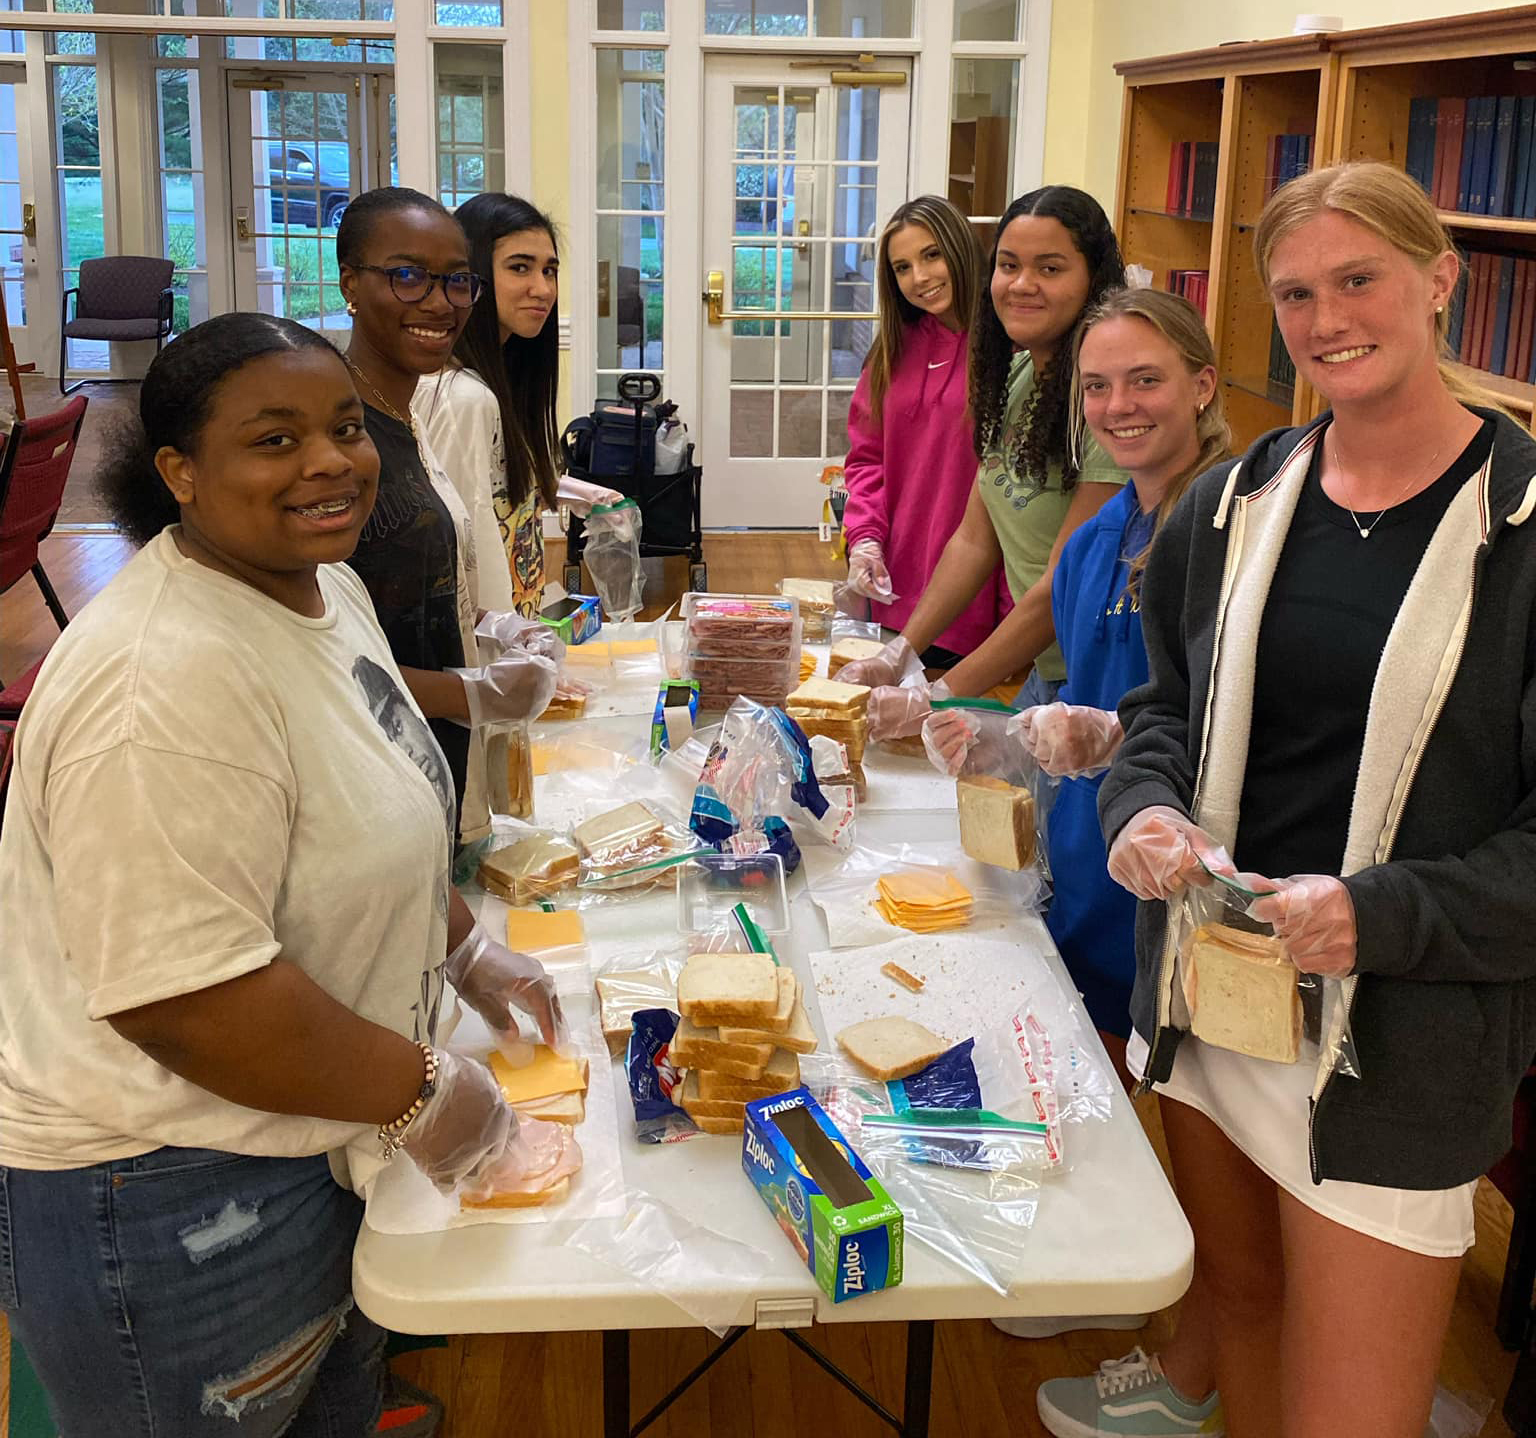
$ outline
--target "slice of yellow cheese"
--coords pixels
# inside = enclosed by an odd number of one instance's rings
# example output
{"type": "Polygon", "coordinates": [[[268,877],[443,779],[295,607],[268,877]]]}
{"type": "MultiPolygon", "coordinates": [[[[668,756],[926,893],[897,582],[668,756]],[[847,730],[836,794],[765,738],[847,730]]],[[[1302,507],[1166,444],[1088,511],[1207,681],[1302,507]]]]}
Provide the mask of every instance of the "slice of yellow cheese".
{"type": "Polygon", "coordinates": [[[542,911],[513,909],[508,912],[506,930],[508,948],[523,952],[585,943],[584,926],[581,914],[573,910],[542,911]]]}
{"type": "Polygon", "coordinates": [[[615,658],[656,653],[656,641],[652,639],[639,640],[593,641],[567,648],[564,663],[569,664],[604,664],[615,658]]]}
{"type": "Polygon", "coordinates": [[[881,897],[891,906],[913,910],[942,911],[969,906],[973,899],[971,892],[948,870],[932,871],[911,870],[880,878],[878,882],[881,897]]]}
{"type": "Polygon", "coordinates": [[[588,1065],[586,1060],[563,1058],[545,1045],[535,1045],[533,1060],[525,1066],[513,1068],[498,1051],[490,1056],[490,1066],[508,1103],[514,1105],[563,1093],[586,1093],[588,1078],[588,1065]]]}

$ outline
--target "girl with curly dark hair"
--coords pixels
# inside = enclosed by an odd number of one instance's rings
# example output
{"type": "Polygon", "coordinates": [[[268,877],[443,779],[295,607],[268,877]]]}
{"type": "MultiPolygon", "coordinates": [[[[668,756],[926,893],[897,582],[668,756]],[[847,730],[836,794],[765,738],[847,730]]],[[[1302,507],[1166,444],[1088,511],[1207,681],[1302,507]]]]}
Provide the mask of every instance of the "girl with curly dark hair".
{"type": "Polygon", "coordinates": [[[1127,479],[1088,435],[1076,454],[1069,444],[1072,352],[1082,314],[1125,278],[1118,242],[1103,210],[1090,195],[1068,186],[1048,186],[1015,199],[1000,221],[991,256],[989,289],[979,297],[971,334],[969,390],[979,474],[967,510],[903,631],[880,656],[845,669],[840,677],[877,687],[870,704],[871,735],[888,738],[918,733],[930,703],[926,685],[893,688],[940,633],[963,611],[1001,561],[1016,605],[991,636],[945,676],[949,693],[974,695],[1033,665],[1021,702],[1049,703],[1065,674],[1051,619],[1051,581],[1065,540],[1123,487],[1127,479]]]}

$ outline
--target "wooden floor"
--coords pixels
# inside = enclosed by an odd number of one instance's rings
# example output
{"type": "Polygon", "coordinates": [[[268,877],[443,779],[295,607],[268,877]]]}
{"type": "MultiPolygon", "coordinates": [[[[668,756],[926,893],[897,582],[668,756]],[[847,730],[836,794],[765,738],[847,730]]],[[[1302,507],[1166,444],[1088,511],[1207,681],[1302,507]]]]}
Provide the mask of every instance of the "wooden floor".
{"type": "MultiPolygon", "coordinates": [[[[502,1438],[513,1431],[534,1438],[590,1438],[601,1431],[601,1338],[595,1334],[469,1336],[396,1361],[402,1373],[442,1396],[449,1408],[443,1438],[502,1438]]],[[[1040,1434],[1033,1394],[1040,1380],[1062,1374],[1083,1373],[1139,1343],[1153,1352],[1170,1331],[1171,1314],[1160,1314],[1139,1332],[1079,1332],[1048,1340],[1014,1341],[983,1321],[940,1324],[935,1359],[932,1431],[936,1438],[1040,1434]]],[[[659,1438],[782,1438],[795,1434],[835,1434],[839,1438],[883,1438],[889,1430],[777,1333],[753,1333],[651,1430],[659,1438]]],[[[1485,1181],[1477,1195],[1477,1243],[1465,1265],[1439,1377],[1453,1391],[1492,1401],[1494,1412],[1481,1432],[1489,1438],[1511,1438],[1498,1412],[1515,1363],[1494,1338],[1493,1324],[1509,1233],[1509,1205],[1485,1181]]],[[[832,563],[812,534],[749,534],[709,536],[707,554],[712,589],[762,592],[784,575],[831,575],[832,563]]],[[[882,1325],[838,1325],[814,1330],[810,1338],[894,1412],[901,1407],[904,1349],[900,1333],[882,1325]]],[[[113,536],[56,536],[45,542],[43,560],[68,613],[75,613],[128,557],[128,546],[113,536]]],[[[703,1357],[715,1341],[700,1330],[637,1334],[632,1347],[633,1411],[638,1417],[703,1357]]],[[[43,653],[58,633],[29,577],[0,598],[0,676],[13,677],[43,653]]],[[[1159,1155],[1164,1155],[1155,1102],[1144,1098],[1137,1109],[1159,1155]]],[[[0,1435],[8,1431],[6,1373],[0,1365],[0,1435]]],[[[558,573],[558,545],[549,564],[558,573]]],[[[687,579],[668,571],[674,586],[687,579]]]]}

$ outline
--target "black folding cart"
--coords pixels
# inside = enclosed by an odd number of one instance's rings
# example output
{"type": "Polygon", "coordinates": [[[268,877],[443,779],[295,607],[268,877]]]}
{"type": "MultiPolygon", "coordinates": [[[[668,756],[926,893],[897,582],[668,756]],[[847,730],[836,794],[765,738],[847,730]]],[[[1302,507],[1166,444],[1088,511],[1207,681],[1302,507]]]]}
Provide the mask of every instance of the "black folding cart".
{"type": "MultiPolygon", "coordinates": [[[[673,473],[655,473],[655,438],[659,417],[660,381],[650,373],[626,373],[618,381],[619,401],[601,401],[591,416],[583,416],[568,426],[560,444],[567,474],[610,488],[637,502],[641,512],[640,558],[688,557],[690,588],[696,591],[708,590],[708,574],[703,552],[701,514],[702,467],[693,462],[694,446],[688,443],[682,466],[673,473]]],[[[568,592],[581,593],[580,570],[586,531],[580,516],[570,515],[562,583],[568,592]]]]}

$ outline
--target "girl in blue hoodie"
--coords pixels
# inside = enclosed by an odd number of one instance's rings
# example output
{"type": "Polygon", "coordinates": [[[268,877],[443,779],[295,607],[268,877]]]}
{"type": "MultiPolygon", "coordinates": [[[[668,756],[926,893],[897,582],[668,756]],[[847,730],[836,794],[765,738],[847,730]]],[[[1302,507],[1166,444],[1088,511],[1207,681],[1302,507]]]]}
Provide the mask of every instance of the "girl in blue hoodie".
{"type": "MultiPolygon", "coordinates": [[[[1067,674],[1057,702],[1025,709],[1009,726],[1045,771],[1062,778],[1046,832],[1053,887],[1047,925],[1113,1060],[1122,1070],[1134,973],[1134,898],[1109,877],[1097,810],[1098,783],[1121,739],[1116,708],[1123,694],[1147,681],[1148,665],[1141,632],[1140,585],[1152,539],[1193,478],[1228,454],[1229,431],[1222,409],[1213,348],[1198,311],[1184,299],[1154,289],[1112,290],[1084,316],[1075,349],[1077,372],[1072,394],[1074,443],[1081,449],[1085,430],[1132,480],[1077,530],[1064,547],[1052,584],[1052,612],[1067,674]]],[[[960,711],[946,711],[927,720],[927,733],[952,772],[958,772],[975,740],[960,711]]]]}

